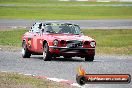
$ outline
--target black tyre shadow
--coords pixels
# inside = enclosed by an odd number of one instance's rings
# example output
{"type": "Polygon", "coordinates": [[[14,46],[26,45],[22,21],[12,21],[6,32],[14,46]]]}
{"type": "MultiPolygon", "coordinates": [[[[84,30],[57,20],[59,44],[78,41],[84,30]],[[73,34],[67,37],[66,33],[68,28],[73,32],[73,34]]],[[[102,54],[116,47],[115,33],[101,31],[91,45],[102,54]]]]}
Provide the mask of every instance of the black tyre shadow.
{"type": "MultiPolygon", "coordinates": [[[[84,58],[78,58],[80,59],[76,58],[62,58],[58,57],[56,58],[52,58],[51,62],[52,61],[56,61],[65,62],[85,62],[84,58]]],[[[38,59],[43,60],[43,58],[42,57],[32,56],[31,59],[38,59]]]]}
{"type": "Polygon", "coordinates": [[[52,61],[56,61],[69,62],[86,62],[84,60],[80,58],[81,59],[75,58],[53,58],[52,61]]]}

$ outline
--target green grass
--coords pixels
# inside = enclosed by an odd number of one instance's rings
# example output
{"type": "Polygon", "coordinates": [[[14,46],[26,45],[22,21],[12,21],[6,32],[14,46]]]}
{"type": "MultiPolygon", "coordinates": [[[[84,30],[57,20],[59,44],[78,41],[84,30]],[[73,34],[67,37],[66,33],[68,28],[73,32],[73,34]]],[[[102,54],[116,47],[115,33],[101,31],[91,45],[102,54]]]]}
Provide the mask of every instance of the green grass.
{"type": "MultiPolygon", "coordinates": [[[[97,43],[97,45],[96,49],[97,53],[113,54],[132,54],[132,30],[127,30],[123,29],[119,30],[96,30],[92,29],[90,30],[83,30],[83,31],[85,35],[89,35],[95,39],[97,43]]],[[[13,30],[9,31],[0,31],[0,45],[6,45],[13,46],[17,47],[15,46],[21,47],[21,36],[28,30],[13,30]]]]}
{"type": "Polygon", "coordinates": [[[38,3],[43,4],[41,3],[46,3],[50,4],[48,3],[53,4],[51,3],[58,4],[80,4],[78,5],[83,4],[101,4],[99,3],[104,4],[125,4],[123,3],[128,4],[132,4],[132,2],[108,2],[110,3],[106,2],[82,2],[84,1],[80,2],[76,2],[74,1],[66,2],[64,1],[58,2],[58,0],[0,0],[0,3],[25,3],[23,4],[28,3],[28,4],[32,3],[36,3],[34,4],[38,3]]]}
{"type": "Polygon", "coordinates": [[[21,41],[22,35],[28,30],[12,30],[10,31],[0,31],[0,45],[7,45],[12,46],[16,46],[20,47],[21,45],[21,41]]]}
{"type": "Polygon", "coordinates": [[[0,4],[10,4],[15,6],[0,6],[0,18],[7,19],[42,19],[46,20],[61,19],[69,20],[72,19],[76,20],[83,19],[132,19],[132,6],[126,7],[120,6],[122,7],[114,7],[108,6],[110,7],[98,6],[87,6],[85,5],[89,5],[112,4],[132,4],[132,3],[124,3],[118,2],[106,3],[88,2],[58,2],[53,0],[47,1],[49,0],[0,0],[0,4]]]}
{"type": "Polygon", "coordinates": [[[89,35],[94,36],[92,37],[96,40],[97,44],[97,53],[101,53],[112,54],[132,54],[132,30],[85,30],[83,31],[85,35],[89,35]]]}
{"type": "Polygon", "coordinates": [[[6,73],[0,72],[0,88],[68,88],[71,86],[64,84],[66,85],[58,83],[51,81],[50,81],[46,79],[39,79],[28,76],[20,75],[16,73],[6,73]]]}

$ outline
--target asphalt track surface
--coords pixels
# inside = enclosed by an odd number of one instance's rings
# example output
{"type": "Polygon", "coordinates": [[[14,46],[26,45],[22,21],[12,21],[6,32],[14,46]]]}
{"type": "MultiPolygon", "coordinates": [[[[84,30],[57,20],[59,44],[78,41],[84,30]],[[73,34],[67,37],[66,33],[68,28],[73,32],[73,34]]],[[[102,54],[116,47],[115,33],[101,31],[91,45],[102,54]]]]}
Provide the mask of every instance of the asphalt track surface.
{"type": "Polygon", "coordinates": [[[38,22],[53,21],[69,22],[79,24],[82,29],[132,29],[132,22],[131,18],[130,20],[128,19],[116,20],[112,19],[114,20],[29,20],[17,19],[13,20],[12,18],[12,20],[6,19],[0,19],[0,30],[3,29],[12,29],[25,28],[29,28],[31,27],[33,23],[38,22]]]}
{"type": "MultiPolygon", "coordinates": [[[[78,58],[69,59],[59,58],[53,59],[52,61],[48,61],[44,62],[42,59],[42,56],[32,56],[31,58],[27,58],[23,59],[21,56],[21,52],[19,50],[18,52],[4,51],[0,49],[0,71],[18,72],[37,75],[47,76],[52,78],[56,78],[70,80],[76,82],[76,78],[75,78],[77,73],[77,69],[81,64],[88,74],[128,74],[132,75],[132,56],[127,56],[107,55],[97,55],[95,56],[95,60],[92,62],[85,62],[84,59],[78,58]]],[[[78,24],[82,27],[80,28],[93,29],[132,29],[132,20],[58,20],[64,22],[69,22],[78,24]]],[[[45,20],[21,20],[22,19],[14,20],[4,19],[0,19],[0,30],[3,29],[12,29],[17,28],[15,29],[22,28],[29,28],[35,22],[44,22],[45,20]]],[[[88,84],[82,87],[89,88],[132,88],[132,83],[128,84],[88,84]]],[[[45,21],[51,21],[51,20],[47,20],[45,21]]],[[[59,21],[57,20],[53,20],[54,21],[59,21]]]]}
{"type": "MultiPolygon", "coordinates": [[[[24,58],[24,60],[21,56],[21,52],[19,50],[18,52],[4,51],[1,48],[0,53],[0,71],[19,72],[27,74],[32,74],[37,75],[46,76],[54,78],[54,77],[57,78],[69,80],[76,82],[75,78],[77,73],[77,69],[81,64],[88,74],[128,74],[132,75],[132,56],[126,56],[108,55],[97,55],[95,56],[95,60],[92,62],[85,62],[84,59],[78,58],[69,59],[59,58],[54,59],[51,61],[43,61],[41,55],[39,56],[31,56],[31,58],[24,58]]],[[[128,84],[88,84],[82,87],[85,88],[132,88],[132,83],[128,84]]]]}

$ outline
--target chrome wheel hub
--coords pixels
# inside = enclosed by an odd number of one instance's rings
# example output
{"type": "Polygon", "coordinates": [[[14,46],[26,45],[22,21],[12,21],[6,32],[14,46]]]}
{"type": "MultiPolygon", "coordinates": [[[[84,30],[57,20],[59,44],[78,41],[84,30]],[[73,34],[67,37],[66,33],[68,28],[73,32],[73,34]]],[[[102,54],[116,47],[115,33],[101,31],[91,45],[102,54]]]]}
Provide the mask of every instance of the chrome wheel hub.
{"type": "Polygon", "coordinates": [[[46,52],[44,50],[43,52],[43,58],[47,57],[46,56],[46,52]]]}

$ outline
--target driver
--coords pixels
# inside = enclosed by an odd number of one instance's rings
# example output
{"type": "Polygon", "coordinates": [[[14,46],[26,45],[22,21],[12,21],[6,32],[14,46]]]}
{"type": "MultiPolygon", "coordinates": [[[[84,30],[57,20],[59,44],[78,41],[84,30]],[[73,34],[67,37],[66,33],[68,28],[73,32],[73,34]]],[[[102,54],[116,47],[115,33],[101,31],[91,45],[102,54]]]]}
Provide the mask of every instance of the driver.
{"type": "Polygon", "coordinates": [[[65,25],[66,26],[62,26],[60,31],[58,32],[61,33],[72,33],[72,32],[69,26],[65,25]]]}

